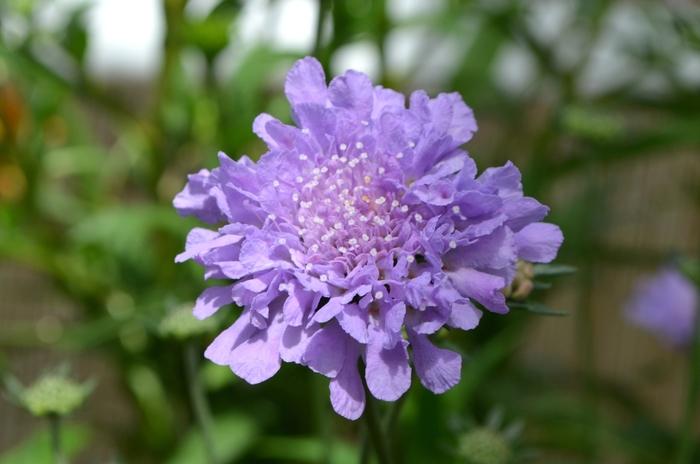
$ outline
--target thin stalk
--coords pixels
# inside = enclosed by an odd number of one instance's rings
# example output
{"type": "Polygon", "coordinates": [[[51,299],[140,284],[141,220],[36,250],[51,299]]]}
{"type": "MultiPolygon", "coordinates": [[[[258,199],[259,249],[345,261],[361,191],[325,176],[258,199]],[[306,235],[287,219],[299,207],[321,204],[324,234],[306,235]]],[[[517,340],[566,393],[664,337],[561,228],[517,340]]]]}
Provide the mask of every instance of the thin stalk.
{"type": "Polygon", "coordinates": [[[54,464],[66,464],[65,456],[63,454],[61,443],[61,417],[55,413],[48,416],[50,439],[51,450],[54,464]]]}
{"type": "Polygon", "coordinates": [[[196,344],[191,340],[186,344],[185,351],[185,362],[186,374],[191,406],[195,415],[202,437],[207,457],[207,462],[214,464],[219,462],[214,446],[212,434],[212,421],[211,414],[208,402],[198,374],[198,352],[196,344]]]}
{"type": "Polygon", "coordinates": [[[379,464],[392,464],[389,442],[386,435],[379,418],[376,401],[367,387],[366,383],[363,380],[363,385],[365,390],[366,404],[364,415],[367,425],[369,438],[376,452],[379,464]]]}
{"type": "Polygon", "coordinates": [[[314,44],[312,53],[322,64],[325,70],[328,67],[327,56],[324,44],[323,43],[323,37],[325,26],[325,22],[327,14],[330,9],[332,0],[318,0],[317,3],[318,7],[317,12],[318,15],[316,25],[314,44]]]}
{"type": "Polygon", "coordinates": [[[328,385],[327,379],[320,376],[313,376],[312,378],[314,393],[314,408],[318,430],[322,445],[322,453],[320,457],[319,464],[329,464],[331,460],[334,443],[333,426],[329,410],[327,399],[328,385]]]}
{"type": "Polygon", "coordinates": [[[700,307],[697,315],[695,319],[695,330],[692,345],[692,350],[690,359],[688,363],[688,382],[682,423],[680,432],[678,436],[677,453],[676,464],[691,464],[694,452],[694,441],[693,432],[696,415],[700,400],[700,358],[700,307]]]}
{"type": "Polygon", "coordinates": [[[363,428],[362,441],[360,460],[360,464],[370,464],[371,449],[372,451],[371,441],[369,438],[369,432],[367,428],[363,428]]]}
{"type": "Polygon", "coordinates": [[[386,420],[386,428],[388,435],[390,449],[392,456],[396,462],[401,462],[401,455],[400,453],[401,449],[398,442],[398,422],[402,408],[405,403],[410,390],[394,402],[386,420]]]}

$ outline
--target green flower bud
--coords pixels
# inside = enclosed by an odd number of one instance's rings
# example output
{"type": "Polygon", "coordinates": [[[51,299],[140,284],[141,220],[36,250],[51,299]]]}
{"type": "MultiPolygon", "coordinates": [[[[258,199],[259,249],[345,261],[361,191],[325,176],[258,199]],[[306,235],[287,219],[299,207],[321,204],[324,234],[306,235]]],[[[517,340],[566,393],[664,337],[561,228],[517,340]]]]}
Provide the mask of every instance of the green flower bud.
{"type": "Polygon", "coordinates": [[[466,464],[505,464],[511,461],[512,454],[510,446],[504,437],[497,433],[487,428],[477,428],[461,436],[459,444],[459,455],[466,458],[466,464]]]}
{"type": "Polygon", "coordinates": [[[216,328],[217,322],[213,317],[205,320],[199,320],[194,317],[192,313],[192,306],[188,304],[180,307],[166,315],[161,321],[159,327],[159,331],[162,336],[180,339],[186,339],[198,335],[210,332],[216,328]]]}
{"type": "Polygon", "coordinates": [[[91,392],[93,387],[90,383],[80,384],[70,379],[60,375],[53,374],[49,374],[42,377],[32,385],[22,391],[20,398],[23,405],[28,409],[30,413],[36,416],[59,415],[65,415],[73,411],[79,407],[91,392]]]}
{"type": "Polygon", "coordinates": [[[532,264],[525,261],[519,260],[517,263],[516,274],[511,284],[505,288],[503,292],[507,298],[510,298],[514,300],[523,301],[528,297],[534,288],[534,268],[532,264]]]}

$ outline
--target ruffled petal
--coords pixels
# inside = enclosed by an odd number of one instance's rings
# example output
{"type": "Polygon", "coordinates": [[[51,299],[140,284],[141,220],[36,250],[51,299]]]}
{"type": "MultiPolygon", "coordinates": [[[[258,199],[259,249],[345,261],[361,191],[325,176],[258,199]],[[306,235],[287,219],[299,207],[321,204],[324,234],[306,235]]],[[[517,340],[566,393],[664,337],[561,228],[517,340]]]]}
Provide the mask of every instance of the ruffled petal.
{"type": "Polygon", "coordinates": [[[219,286],[215,287],[210,287],[204,290],[197,299],[193,312],[194,316],[198,319],[204,319],[209,317],[215,313],[220,308],[225,305],[229,304],[233,301],[232,290],[232,286],[219,286]]]}
{"type": "Polygon", "coordinates": [[[518,251],[518,256],[522,259],[532,262],[543,263],[551,262],[555,258],[560,247],[563,241],[563,235],[559,227],[553,224],[545,223],[533,223],[526,226],[515,235],[515,240],[518,251]]]}
{"type": "Polygon", "coordinates": [[[285,83],[285,93],[290,103],[294,106],[304,103],[314,103],[324,105],[327,99],[327,90],[324,71],[321,65],[315,58],[309,57],[305,57],[295,63],[287,75],[285,83]]]}
{"type": "Polygon", "coordinates": [[[331,323],[316,332],[310,340],[303,356],[304,362],[314,371],[330,378],[336,377],[343,366],[345,359],[346,337],[336,323],[331,323]]]}
{"type": "Polygon", "coordinates": [[[402,340],[390,349],[385,349],[382,343],[370,343],[366,350],[366,364],[365,375],[368,387],[373,396],[383,401],[394,401],[401,397],[410,387],[411,379],[411,369],[408,363],[407,342],[402,340]]]}
{"type": "Polygon", "coordinates": [[[340,415],[350,420],[356,420],[362,415],[365,405],[365,394],[360,375],[358,371],[357,363],[358,359],[357,348],[348,346],[347,350],[348,353],[341,371],[335,378],[331,380],[329,387],[330,391],[330,398],[333,409],[340,415]]]}
{"type": "Polygon", "coordinates": [[[251,384],[256,384],[271,378],[281,367],[280,348],[280,342],[283,332],[286,327],[281,316],[277,315],[265,330],[261,330],[254,334],[246,341],[235,347],[231,353],[229,364],[233,372],[238,376],[251,384]]]}
{"type": "Polygon", "coordinates": [[[416,371],[421,382],[425,387],[434,393],[439,394],[448,390],[459,382],[461,374],[461,368],[462,360],[460,355],[452,351],[435,347],[425,335],[419,335],[409,330],[409,337],[411,345],[413,349],[413,360],[416,371]]]}
{"type": "Polygon", "coordinates": [[[475,300],[490,310],[499,313],[508,313],[508,308],[505,303],[505,297],[502,291],[505,286],[505,279],[501,277],[468,268],[461,269],[448,273],[455,288],[463,295],[475,300]]]}

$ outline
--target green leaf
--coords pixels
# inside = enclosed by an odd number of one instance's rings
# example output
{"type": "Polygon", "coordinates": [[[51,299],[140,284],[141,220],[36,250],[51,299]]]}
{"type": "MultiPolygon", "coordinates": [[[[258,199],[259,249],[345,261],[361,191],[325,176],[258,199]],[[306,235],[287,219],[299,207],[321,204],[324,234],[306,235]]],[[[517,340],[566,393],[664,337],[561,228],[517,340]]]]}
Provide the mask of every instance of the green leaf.
{"type": "Polygon", "coordinates": [[[317,438],[295,437],[269,437],[262,440],[256,451],[256,456],[261,458],[285,461],[302,462],[323,462],[327,452],[330,453],[328,462],[332,464],[354,464],[358,462],[358,455],[356,447],[350,445],[339,441],[335,441],[331,444],[317,438]]]}
{"type": "Polygon", "coordinates": [[[550,264],[535,264],[534,267],[534,272],[536,277],[547,276],[556,276],[572,274],[576,272],[577,268],[573,266],[568,265],[550,264]]]}
{"type": "Polygon", "coordinates": [[[549,316],[567,316],[568,312],[563,311],[550,308],[542,303],[534,302],[509,302],[508,305],[511,309],[522,309],[535,314],[549,316]]]}
{"type": "MultiPolygon", "coordinates": [[[[241,414],[232,413],[213,418],[213,442],[215,446],[218,459],[222,462],[232,462],[241,457],[252,444],[257,435],[257,427],[251,419],[241,414]]],[[[207,457],[202,437],[198,428],[192,428],[183,439],[180,445],[168,462],[170,464],[207,464],[207,457]]]]}
{"type": "MultiPolygon", "coordinates": [[[[49,464],[53,462],[50,446],[50,437],[47,429],[44,428],[37,431],[32,435],[21,443],[14,447],[0,454],[0,464],[49,464]]],[[[87,444],[90,438],[90,434],[87,428],[82,426],[64,424],[61,430],[62,447],[66,457],[71,458],[78,454],[87,444]]]]}

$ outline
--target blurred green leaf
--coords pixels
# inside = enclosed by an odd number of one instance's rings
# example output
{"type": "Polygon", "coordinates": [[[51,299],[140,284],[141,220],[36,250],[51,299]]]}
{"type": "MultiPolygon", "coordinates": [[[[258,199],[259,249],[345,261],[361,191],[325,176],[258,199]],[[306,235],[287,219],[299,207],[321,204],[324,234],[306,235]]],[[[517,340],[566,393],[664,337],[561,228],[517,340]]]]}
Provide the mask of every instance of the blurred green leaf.
{"type": "MultiPolygon", "coordinates": [[[[40,429],[21,443],[6,451],[0,454],[0,464],[51,464],[54,462],[50,447],[50,439],[48,430],[40,429]]],[[[62,444],[65,455],[69,458],[75,457],[88,444],[91,433],[87,427],[69,424],[64,424],[61,432],[62,444]]]]}
{"type": "MultiPolygon", "coordinates": [[[[322,462],[329,444],[318,438],[284,437],[266,437],[260,441],[255,453],[260,458],[279,460],[283,462],[291,461],[300,462],[322,462]]],[[[358,451],[357,447],[338,441],[334,441],[331,448],[329,464],[356,464],[358,461],[358,451]]]]}
{"type": "Polygon", "coordinates": [[[536,277],[551,276],[556,276],[573,274],[577,271],[576,267],[568,265],[556,264],[537,264],[533,266],[535,275],[536,277]]]}
{"type": "MultiPolygon", "coordinates": [[[[257,426],[248,416],[234,413],[213,417],[212,440],[216,447],[218,459],[224,462],[235,462],[245,453],[252,444],[257,435],[257,426]]],[[[168,464],[207,464],[204,443],[198,428],[192,428],[184,438],[172,457],[168,460],[168,464]]]]}
{"type": "Polygon", "coordinates": [[[543,303],[533,302],[512,302],[510,301],[506,304],[512,309],[522,309],[534,314],[546,316],[566,316],[570,314],[567,312],[550,308],[543,303]]]}

